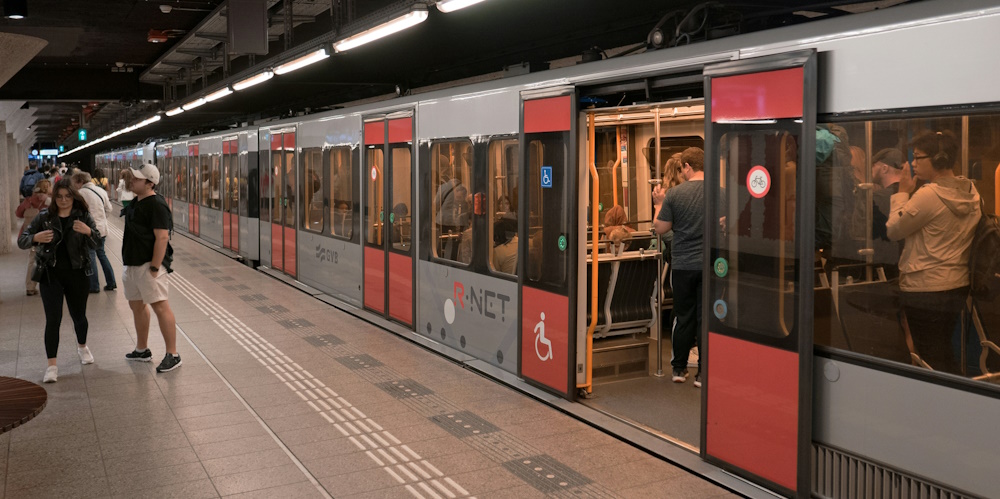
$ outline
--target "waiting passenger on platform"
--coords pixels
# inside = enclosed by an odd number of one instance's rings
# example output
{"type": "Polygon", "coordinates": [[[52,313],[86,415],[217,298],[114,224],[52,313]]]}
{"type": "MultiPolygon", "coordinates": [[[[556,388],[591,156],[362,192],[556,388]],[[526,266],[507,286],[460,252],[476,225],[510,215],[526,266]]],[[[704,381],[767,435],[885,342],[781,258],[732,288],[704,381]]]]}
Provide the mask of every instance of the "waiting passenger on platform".
{"type": "Polygon", "coordinates": [[[916,352],[932,369],[961,375],[959,355],[953,348],[952,337],[964,309],[969,292],[970,279],[968,266],[973,236],[981,215],[979,194],[971,180],[955,175],[952,169],[958,159],[959,145],[952,132],[924,132],[911,140],[910,146],[913,150],[913,161],[905,166],[899,184],[899,192],[891,196],[891,210],[887,224],[887,233],[890,240],[904,240],[904,249],[899,263],[901,296],[905,315],[916,352]],[[920,189],[916,189],[916,179],[926,182],[920,189]]]}
{"type": "MultiPolygon", "coordinates": [[[[43,210],[49,207],[51,200],[51,182],[43,178],[34,184],[32,195],[26,198],[16,210],[15,215],[24,220],[18,234],[23,233],[28,227],[31,221],[43,210]]],[[[33,296],[38,294],[37,285],[38,283],[32,279],[36,266],[36,252],[35,247],[33,244],[29,251],[28,265],[25,280],[27,296],[33,296]]]]}
{"type": "Polygon", "coordinates": [[[89,250],[97,246],[102,236],[89,213],[86,203],[67,178],[56,183],[54,188],[55,208],[51,207],[40,212],[20,235],[17,245],[22,249],[36,246],[37,264],[33,279],[39,283],[46,320],[44,339],[48,365],[43,378],[44,383],[56,382],[58,377],[57,354],[64,299],[74,324],[78,347],[78,353],[82,364],[92,364],[94,359],[86,344],[89,324],[86,315],[90,271],[89,250]]]}
{"type": "Polygon", "coordinates": [[[126,360],[152,362],[152,354],[148,346],[150,316],[149,307],[155,313],[165,344],[166,355],[156,369],[157,373],[172,371],[183,364],[176,348],[176,324],[174,314],[168,303],[168,289],[167,275],[170,270],[171,252],[169,242],[172,219],[170,210],[163,198],[154,192],[154,187],[159,184],[160,174],[152,161],[147,160],[140,169],[132,170],[131,190],[137,198],[125,209],[125,225],[122,250],[124,294],[133,313],[137,341],[135,350],[126,354],[126,360]]]}
{"type": "Polygon", "coordinates": [[[120,177],[117,189],[118,200],[122,203],[122,206],[127,208],[135,196],[131,189],[132,178],[130,169],[126,168],[121,171],[120,177]]]}
{"type": "Polygon", "coordinates": [[[107,217],[112,211],[112,206],[105,191],[93,184],[90,174],[85,172],[78,172],[71,177],[71,181],[86,202],[97,227],[102,236],[98,247],[91,250],[90,255],[92,270],[90,277],[90,293],[100,293],[99,279],[97,269],[98,262],[100,262],[106,281],[105,291],[111,291],[116,289],[116,281],[114,271],[105,253],[105,243],[108,232],[107,217]]]}
{"type": "MultiPolygon", "coordinates": [[[[674,317],[671,339],[673,352],[671,361],[673,382],[684,383],[688,375],[687,366],[691,348],[698,345],[701,328],[702,266],[703,228],[705,207],[704,194],[704,152],[701,148],[691,147],[682,152],[683,173],[686,181],[667,192],[654,222],[654,230],[658,235],[673,230],[672,265],[670,272],[670,281],[673,294],[674,317]]],[[[694,387],[701,387],[701,361],[699,357],[698,370],[694,379],[694,387]]]]}

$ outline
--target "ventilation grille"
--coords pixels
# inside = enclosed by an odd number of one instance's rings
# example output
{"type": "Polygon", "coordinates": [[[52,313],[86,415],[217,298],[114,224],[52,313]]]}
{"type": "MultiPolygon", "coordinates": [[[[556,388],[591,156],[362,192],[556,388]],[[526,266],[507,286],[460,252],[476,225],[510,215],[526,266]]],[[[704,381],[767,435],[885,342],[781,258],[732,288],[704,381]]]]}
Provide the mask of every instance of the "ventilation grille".
{"type": "Polygon", "coordinates": [[[814,443],[812,447],[813,460],[812,493],[813,497],[837,499],[963,499],[972,497],[902,472],[865,460],[853,455],[814,443]]]}

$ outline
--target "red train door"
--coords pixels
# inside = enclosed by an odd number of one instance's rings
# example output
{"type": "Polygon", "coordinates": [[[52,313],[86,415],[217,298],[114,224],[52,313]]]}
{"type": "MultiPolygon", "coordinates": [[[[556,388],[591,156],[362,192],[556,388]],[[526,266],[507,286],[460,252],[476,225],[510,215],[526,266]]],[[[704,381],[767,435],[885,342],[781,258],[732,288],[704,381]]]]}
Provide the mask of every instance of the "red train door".
{"type": "Polygon", "coordinates": [[[188,208],[188,229],[190,234],[197,236],[200,234],[199,212],[200,190],[201,183],[199,180],[200,176],[199,169],[200,162],[199,153],[199,145],[196,143],[188,145],[188,150],[187,163],[190,192],[188,208]]]}
{"type": "Polygon", "coordinates": [[[387,118],[370,119],[364,123],[364,146],[363,169],[365,173],[364,220],[365,225],[364,266],[364,307],[386,317],[411,327],[414,321],[413,253],[414,227],[412,186],[413,182],[413,115],[395,116],[387,118]]]}
{"type": "Polygon", "coordinates": [[[520,338],[519,375],[532,383],[569,398],[575,396],[575,379],[576,351],[572,337],[575,327],[575,314],[570,314],[570,304],[575,302],[576,277],[573,271],[577,246],[574,227],[571,223],[572,207],[577,206],[576,154],[571,139],[575,131],[575,106],[572,88],[548,91],[544,94],[523,95],[521,134],[523,174],[519,180],[519,249],[518,274],[520,302],[520,338]]]}
{"type": "Polygon", "coordinates": [[[714,65],[705,69],[706,119],[705,193],[706,217],[702,347],[704,384],[701,457],[731,472],[788,495],[808,497],[810,492],[810,457],[812,414],[813,296],[815,242],[816,56],[813,50],[714,65]]]}
{"type": "Polygon", "coordinates": [[[271,139],[271,184],[274,190],[273,196],[271,237],[272,243],[272,267],[294,277],[296,276],[296,224],[297,218],[295,129],[272,133],[271,139]]]}

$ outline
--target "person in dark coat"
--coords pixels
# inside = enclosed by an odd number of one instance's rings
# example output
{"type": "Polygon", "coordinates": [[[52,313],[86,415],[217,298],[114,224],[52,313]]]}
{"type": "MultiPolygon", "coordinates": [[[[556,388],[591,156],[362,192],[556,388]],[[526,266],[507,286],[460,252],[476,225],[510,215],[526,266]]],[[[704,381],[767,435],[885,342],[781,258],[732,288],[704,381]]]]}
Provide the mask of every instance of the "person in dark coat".
{"type": "Polygon", "coordinates": [[[86,310],[91,271],[90,252],[98,246],[102,238],[84,200],[72,185],[68,178],[55,183],[53,198],[54,205],[40,212],[20,235],[17,245],[22,249],[28,249],[34,246],[36,251],[37,267],[33,280],[39,282],[46,320],[44,339],[48,363],[43,379],[45,383],[56,382],[58,374],[57,354],[64,299],[74,324],[78,346],[78,351],[82,364],[92,364],[94,359],[86,344],[88,329],[86,310]]]}

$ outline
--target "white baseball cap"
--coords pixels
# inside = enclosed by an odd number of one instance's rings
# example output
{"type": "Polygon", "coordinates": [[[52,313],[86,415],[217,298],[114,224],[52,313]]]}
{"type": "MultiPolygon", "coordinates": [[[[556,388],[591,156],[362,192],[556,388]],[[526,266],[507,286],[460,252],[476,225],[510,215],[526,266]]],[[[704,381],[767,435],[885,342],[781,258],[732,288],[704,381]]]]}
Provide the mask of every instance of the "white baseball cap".
{"type": "Polygon", "coordinates": [[[130,173],[136,178],[148,180],[155,185],[158,185],[160,178],[160,173],[154,164],[152,160],[145,160],[140,168],[133,168],[130,173]]]}

